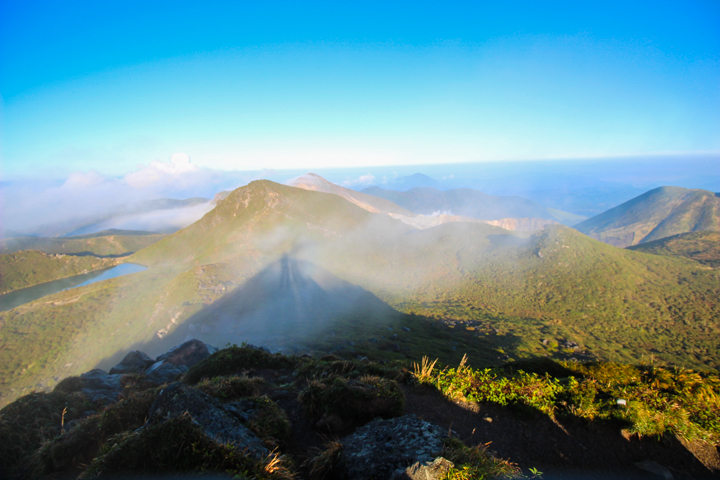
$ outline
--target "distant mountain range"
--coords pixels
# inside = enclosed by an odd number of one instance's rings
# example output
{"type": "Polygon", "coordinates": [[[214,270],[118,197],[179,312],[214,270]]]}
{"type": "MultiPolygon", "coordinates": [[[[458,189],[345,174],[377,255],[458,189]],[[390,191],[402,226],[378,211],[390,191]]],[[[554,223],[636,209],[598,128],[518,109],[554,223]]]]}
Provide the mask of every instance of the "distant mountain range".
{"type": "Polygon", "coordinates": [[[715,193],[704,190],[675,187],[661,187],[649,191],[612,209],[577,224],[573,227],[593,238],[618,247],[636,245],[683,233],[699,231],[720,231],[720,197],[715,193]]]}
{"type": "MultiPolygon", "coordinates": [[[[309,173],[288,182],[289,185],[309,190],[335,194],[340,196],[369,212],[386,214],[407,224],[420,229],[431,228],[446,223],[455,222],[484,223],[516,231],[530,231],[542,229],[546,225],[558,223],[556,221],[544,218],[511,218],[503,217],[495,219],[482,218],[459,214],[437,208],[431,211],[427,208],[427,213],[409,210],[397,205],[394,201],[374,194],[376,187],[359,192],[336,185],[315,174],[309,173]]],[[[401,192],[385,191],[390,197],[401,192]]],[[[441,195],[445,192],[430,189],[441,195]]],[[[523,211],[528,214],[529,209],[523,211]]],[[[522,209],[516,210],[523,213],[522,209]]]]}
{"type": "Polygon", "coordinates": [[[112,229],[94,233],[69,237],[50,238],[40,237],[24,237],[8,238],[0,240],[0,254],[4,254],[27,250],[38,250],[48,254],[91,255],[102,257],[114,257],[127,255],[148,246],[161,239],[164,235],[151,232],[112,229]]]}
{"type": "Polygon", "coordinates": [[[388,200],[404,208],[417,214],[430,215],[440,212],[483,220],[500,220],[510,218],[518,219],[523,218],[535,218],[551,220],[564,224],[571,225],[585,218],[571,213],[545,207],[532,201],[515,196],[504,197],[488,195],[479,191],[465,188],[443,191],[430,187],[415,187],[405,191],[384,190],[378,187],[370,187],[361,191],[363,193],[388,200]]]}
{"type": "MultiPolygon", "coordinates": [[[[420,230],[385,213],[370,212],[339,195],[291,187],[267,181],[255,181],[230,193],[197,222],[135,253],[128,261],[151,267],[146,271],[67,291],[0,313],[0,386],[4,401],[29,387],[90,369],[138,347],[152,355],[188,337],[238,343],[271,337],[290,342],[277,318],[317,319],[323,327],[314,341],[348,345],[345,335],[360,320],[345,318],[343,305],[372,304],[376,326],[391,312],[421,314],[453,330],[470,345],[485,346],[482,362],[533,355],[573,357],[575,350],[564,350],[557,345],[577,345],[584,355],[620,361],[638,361],[645,355],[696,368],[720,367],[720,273],[712,268],[682,259],[614,248],[558,224],[536,232],[514,232],[482,223],[451,222],[420,230]]],[[[447,342],[431,346],[452,355],[447,342]]]]}

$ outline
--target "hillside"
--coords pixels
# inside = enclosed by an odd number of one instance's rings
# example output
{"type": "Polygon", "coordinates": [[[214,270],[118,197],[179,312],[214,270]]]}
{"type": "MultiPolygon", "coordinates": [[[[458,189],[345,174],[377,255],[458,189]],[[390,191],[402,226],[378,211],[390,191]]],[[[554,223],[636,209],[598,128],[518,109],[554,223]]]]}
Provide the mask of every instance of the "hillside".
{"type": "Polygon", "coordinates": [[[570,225],[584,219],[580,216],[554,209],[547,208],[532,201],[515,196],[503,197],[489,195],[476,190],[464,188],[442,191],[429,187],[416,187],[403,192],[382,189],[378,187],[372,187],[362,190],[363,193],[385,199],[417,214],[430,215],[437,212],[448,212],[457,215],[484,220],[498,220],[512,218],[535,218],[551,220],[570,225]]]}
{"type": "Polygon", "coordinates": [[[29,237],[9,238],[0,240],[0,254],[4,254],[27,250],[37,250],[48,254],[91,255],[105,257],[116,257],[130,254],[148,246],[164,237],[165,235],[148,232],[113,230],[106,230],[101,232],[71,237],[48,238],[42,237],[29,237]]]}
{"type": "Polygon", "coordinates": [[[628,249],[657,255],[674,256],[687,258],[715,268],[720,267],[720,232],[706,231],[699,232],[690,232],[676,235],[630,247],[628,249]]]}
{"type": "Polygon", "coordinates": [[[74,256],[58,254],[52,254],[48,255],[39,251],[30,250],[7,254],[0,254],[0,295],[5,293],[50,281],[111,267],[118,264],[121,260],[113,258],[100,258],[92,256],[74,256]]]}
{"type": "Polygon", "coordinates": [[[577,224],[574,228],[596,239],[618,247],[636,245],[683,233],[698,231],[720,231],[720,198],[717,194],[704,190],[675,187],[659,187],[594,217],[577,224]]]}
{"type": "MultiPolygon", "coordinates": [[[[246,339],[290,331],[275,319],[297,310],[301,321],[310,309],[323,326],[314,338],[298,340],[287,347],[323,351],[358,348],[359,344],[384,348],[384,354],[416,360],[421,351],[453,360],[470,350],[474,365],[490,365],[504,359],[543,355],[564,359],[602,358],[619,361],[639,361],[652,355],[659,361],[700,368],[720,367],[720,351],[716,339],[720,331],[720,278],[717,271],[684,260],[613,248],[565,227],[550,227],[535,233],[512,232],[485,224],[449,223],[420,231],[382,214],[369,213],[337,195],[304,190],[260,180],[232,192],[198,222],[134,254],[128,261],[149,266],[150,270],[53,295],[0,314],[0,390],[5,401],[38,382],[47,382],[108,363],[136,344],[152,355],[161,353],[169,341],[191,337],[239,343],[246,339]],[[368,315],[367,331],[362,329],[358,317],[349,318],[329,300],[339,291],[351,306],[357,297],[375,313],[368,315]],[[411,330],[409,344],[388,341],[400,325],[411,330]],[[421,339],[413,336],[426,331],[425,318],[432,318],[437,332],[421,339]],[[276,305],[274,299],[282,299],[285,310],[276,305]],[[283,258],[296,267],[282,267],[283,258]],[[441,340],[441,332],[456,340],[441,340]]],[[[278,339],[277,346],[295,338],[278,339]]]]}

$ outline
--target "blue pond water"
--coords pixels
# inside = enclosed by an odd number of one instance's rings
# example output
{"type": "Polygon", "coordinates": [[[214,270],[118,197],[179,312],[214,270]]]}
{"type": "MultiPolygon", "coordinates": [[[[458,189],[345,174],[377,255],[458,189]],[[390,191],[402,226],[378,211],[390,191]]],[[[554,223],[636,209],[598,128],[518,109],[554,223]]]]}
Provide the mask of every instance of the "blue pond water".
{"type": "Polygon", "coordinates": [[[89,273],[66,278],[37,285],[5,294],[0,296],[0,311],[5,311],[63,290],[89,285],[93,283],[146,270],[147,268],[143,266],[135,264],[126,263],[105,270],[101,270],[89,273]]]}

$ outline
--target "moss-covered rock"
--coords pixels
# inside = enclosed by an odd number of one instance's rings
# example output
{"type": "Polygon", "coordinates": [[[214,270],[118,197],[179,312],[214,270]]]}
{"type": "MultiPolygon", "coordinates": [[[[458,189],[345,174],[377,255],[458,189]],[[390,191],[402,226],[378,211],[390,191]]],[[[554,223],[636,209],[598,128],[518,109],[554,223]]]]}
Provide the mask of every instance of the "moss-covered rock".
{"type": "Polygon", "coordinates": [[[68,422],[81,417],[83,412],[90,408],[84,396],[78,393],[69,394],[61,391],[49,393],[34,393],[24,396],[0,410],[0,478],[24,477],[30,467],[30,457],[39,448],[42,443],[51,439],[61,433],[64,425],[68,422]]]}
{"type": "Polygon", "coordinates": [[[289,471],[283,465],[282,460],[272,455],[258,460],[246,455],[231,445],[224,444],[207,436],[199,425],[194,422],[190,416],[179,416],[158,424],[151,425],[136,432],[121,434],[108,443],[108,449],[95,459],[84,473],[81,478],[98,478],[99,476],[137,473],[150,474],[164,474],[180,472],[217,472],[245,478],[270,479],[287,479],[292,478],[289,471]]]}
{"type": "Polygon", "coordinates": [[[148,416],[149,409],[157,395],[157,391],[145,391],[130,396],[108,407],[101,412],[81,420],[68,432],[55,438],[41,447],[33,458],[35,466],[35,476],[43,476],[53,472],[58,472],[81,468],[92,460],[100,450],[104,442],[111,436],[127,431],[135,430],[144,424],[148,416]]]}

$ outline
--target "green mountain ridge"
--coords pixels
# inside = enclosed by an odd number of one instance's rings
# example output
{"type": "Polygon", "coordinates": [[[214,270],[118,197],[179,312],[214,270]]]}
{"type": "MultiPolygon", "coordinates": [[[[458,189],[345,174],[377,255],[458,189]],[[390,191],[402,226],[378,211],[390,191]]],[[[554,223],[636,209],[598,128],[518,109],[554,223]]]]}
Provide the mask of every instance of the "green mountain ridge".
{"type": "Polygon", "coordinates": [[[706,231],[699,232],[690,232],[676,235],[630,247],[626,247],[631,250],[659,255],[674,256],[687,258],[712,267],[716,268],[720,267],[720,232],[706,231]]]}
{"type": "MultiPolygon", "coordinates": [[[[704,369],[720,367],[720,351],[716,339],[720,329],[720,279],[718,272],[688,260],[617,249],[565,227],[550,227],[535,233],[512,232],[485,224],[451,223],[420,231],[384,215],[370,213],[338,196],[281,185],[267,181],[256,181],[231,193],[198,222],[135,253],[128,261],[151,267],[146,271],[53,295],[0,314],[0,389],[3,403],[33,385],[51,386],[56,379],[88,370],[140,344],[151,355],[162,353],[164,339],[194,336],[204,341],[200,318],[221,314],[262,295],[257,289],[243,293],[243,288],[271,265],[286,257],[304,265],[311,264],[342,282],[364,290],[412,320],[412,313],[435,319],[435,324],[458,339],[457,351],[445,340],[430,346],[450,358],[472,348],[474,361],[486,364],[504,356],[512,358],[545,355],[561,358],[600,358],[633,362],[652,355],[662,361],[704,369]]],[[[337,336],[317,340],[347,343],[351,324],[340,318],[333,328],[337,336]]],[[[226,341],[240,343],[243,339],[242,332],[227,336],[226,341]]]]}
{"type": "Polygon", "coordinates": [[[618,247],[636,245],[683,233],[697,231],[720,231],[720,198],[717,194],[704,190],[675,187],[659,187],[594,217],[577,224],[574,228],[594,238],[618,247]]]}
{"type": "Polygon", "coordinates": [[[0,295],[13,291],[46,282],[111,267],[121,262],[118,258],[100,258],[92,256],[74,256],[58,254],[46,254],[39,251],[30,250],[7,254],[0,254],[0,295]]]}
{"type": "Polygon", "coordinates": [[[70,237],[49,238],[45,237],[24,237],[4,239],[0,240],[0,254],[4,254],[27,250],[37,250],[49,254],[57,254],[80,255],[87,254],[97,256],[123,256],[142,249],[163,238],[165,234],[157,234],[150,232],[143,232],[111,229],[96,233],[70,237]]]}

